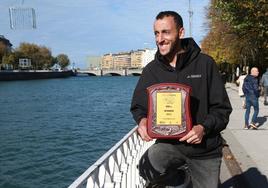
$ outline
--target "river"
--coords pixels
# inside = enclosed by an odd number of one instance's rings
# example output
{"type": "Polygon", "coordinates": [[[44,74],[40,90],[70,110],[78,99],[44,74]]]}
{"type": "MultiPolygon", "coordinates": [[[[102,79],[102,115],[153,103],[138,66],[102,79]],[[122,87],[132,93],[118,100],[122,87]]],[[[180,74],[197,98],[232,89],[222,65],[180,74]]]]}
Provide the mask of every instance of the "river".
{"type": "Polygon", "coordinates": [[[60,188],[66,187],[70,184],[101,156],[135,126],[135,124],[129,111],[132,93],[139,77],[72,77],[65,79],[56,79],[6,82],[0,82],[0,188],[34,188],[38,187],[47,188],[60,188]]]}

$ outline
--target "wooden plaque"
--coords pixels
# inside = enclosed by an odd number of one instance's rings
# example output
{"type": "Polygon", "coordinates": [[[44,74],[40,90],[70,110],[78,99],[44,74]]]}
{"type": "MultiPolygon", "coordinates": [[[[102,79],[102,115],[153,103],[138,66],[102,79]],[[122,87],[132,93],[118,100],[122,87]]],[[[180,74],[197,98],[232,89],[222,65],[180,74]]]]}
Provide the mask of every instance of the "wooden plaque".
{"type": "Polygon", "coordinates": [[[191,130],[192,126],[192,122],[190,108],[190,99],[191,87],[182,84],[172,83],[162,83],[153,85],[147,88],[148,98],[148,106],[147,127],[148,135],[153,138],[161,138],[165,139],[180,138],[187,134],[191,130]]]}

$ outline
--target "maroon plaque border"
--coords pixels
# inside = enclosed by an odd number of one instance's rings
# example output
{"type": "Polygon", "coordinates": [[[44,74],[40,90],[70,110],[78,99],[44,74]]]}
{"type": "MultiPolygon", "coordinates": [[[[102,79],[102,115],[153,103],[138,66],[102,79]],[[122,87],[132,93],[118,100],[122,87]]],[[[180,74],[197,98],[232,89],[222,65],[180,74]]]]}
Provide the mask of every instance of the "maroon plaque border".
{"type": "Polygon", "coordinates": [[[190,95],[192,90],[191,87],[183,84],[173,83],[161,83],[159,84],[155,84],[147,88],[148,100],[148,106],[147,125],[147,131],[148,135],[152,138],[167,139],[171,139],[180,138],[186,135],[192,128],[192,121],[190,107],[190,95]],[[153,130],[153,125],[154,103],[152,93],[156,91],[160,92],[169,89],[172,93],[172,90],[176,91],[185,91],[186,94],[184,102],[184,106],[186,119],[186,130],[183,132],[178,134],[172,135],[166,135],[155,133],[153,130]]]}

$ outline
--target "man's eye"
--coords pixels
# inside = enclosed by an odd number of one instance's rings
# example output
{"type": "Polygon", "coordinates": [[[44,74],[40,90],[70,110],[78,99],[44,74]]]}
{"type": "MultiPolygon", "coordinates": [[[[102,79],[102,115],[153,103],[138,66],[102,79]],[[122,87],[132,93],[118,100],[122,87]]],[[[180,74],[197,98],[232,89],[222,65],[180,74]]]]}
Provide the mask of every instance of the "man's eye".
{"type": "Polygon", "coordinates": [[[164,34],[169,34],[171,32],[167,31],[163,31],[164,34]]]}

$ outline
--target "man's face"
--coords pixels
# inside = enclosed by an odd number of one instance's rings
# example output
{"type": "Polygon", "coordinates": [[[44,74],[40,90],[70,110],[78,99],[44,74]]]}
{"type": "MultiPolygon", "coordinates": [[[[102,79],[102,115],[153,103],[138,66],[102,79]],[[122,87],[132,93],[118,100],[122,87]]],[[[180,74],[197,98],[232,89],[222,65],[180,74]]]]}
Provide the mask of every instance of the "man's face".
{"type": "Polygon", "coordinates": [[[251,75],[255,77],[258,77],[259,73],[258,68],[254,67],[253,67],[251,71],[251,75]]]}
{"type": "Polygon", "coordinates": [[[183,31],[183,28],[179,29],[180,28],[176,28],[176,25],[174,20],[172,16],[167,16],[169,17],[164,17],[163,19],[159,19],[155,21],[154,26],[154,32],[155,36],[156,44],[158,47],[160,54],[164,56],[168,55],[173,52],[177,46],[178,42],[179,41],[183,31]]]}

